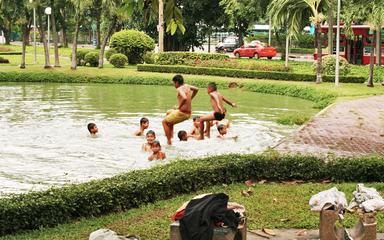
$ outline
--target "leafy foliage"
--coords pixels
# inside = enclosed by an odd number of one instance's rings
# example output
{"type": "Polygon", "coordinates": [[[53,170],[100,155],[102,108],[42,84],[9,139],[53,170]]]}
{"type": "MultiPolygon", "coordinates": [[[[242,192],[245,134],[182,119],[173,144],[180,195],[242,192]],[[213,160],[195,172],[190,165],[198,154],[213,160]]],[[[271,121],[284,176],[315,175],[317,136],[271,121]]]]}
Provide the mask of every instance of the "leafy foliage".
{"type": "MultiPolygon", "coordinates": [[[[323,64],[322,69],[323,67],[323,73],[327,74],[328,75],[335,75],[336,61],[336,57],[337,56],[333,55],[322,56],[323,60],[323,64]]],[[[340,65],[340,75],[348,75],[351,71],[351,66],[346,59],[340,56],[339,67],[340,65]]],[[[314,63],[313,68],[316,73],[316,63],[314,63]]]]}
{"type": "Polygon", "coordinates": [[[71,185],[61,188],[53,188],[47,191],[18,195],[12,195],[8,198],[0,199],[0,235],[26,230],[37,229],[41,227],[50,227],[76,220],[83,217],[98,216],[109,213],[138,207],[144,204],[171,197],[179,194],[192,192],[213,185],[239,182],[249,179],[259,180],[264,179],[275,181],[290,180],[294,179],[308,181],[313,180],[317,181],[327,179],[338,181],[354,181],[371,182],[384,180],[382,173],[384,169],[383,157],[337,159],[326,162],[316,157],[308,156],[281,156],[276,154],[256,155],[241,155],[233,154],[186,161],[179,161],[145,170],[133,171],[110,178],[76,185],[71,185]]]}
{"type": "Polygon", "coordinates": [[[202,60],[200,61],[209,60],[222,60],[229,59],[229,56],[228,56],[224,54],[209,54],[205,53],[185,52],[163,52],[158,54],[158,58],[156,62],[157,64],[170,65],[184,64],[188,61],[193,60],[191,61],[202,60]]]}
{"type": "Polygon", "coordinates": [[[143,55],[147,52],[153,50],[155,46],[154,44],[154,40],[144,33],[136,30],[123,30],[112,35],[110,42],[110,47],[116,49],[120,53],[126,55],[128,59],[130,64],[135,64],[143,62],[143,55]]]}
{"type": "MultiPolygon", "coordinates": [[[[147,65],[138,65],[138,71],[162,72],[175,73],[181,73],[201,75],[208,75],[221,76],[243,78],[251,78],[268,79],[275,80],[298,81],[306,81],[310,82],[315,80],[316,76],[312,74],[290,73],[286,72],[266,71],[246,70],[238,69],[221,68],[199,67],[194,67],[178,65],[177,66],[169,65],[147,65]]],[[[340,82],[349,83],[363,83],[366,81],[365,77],[349,76],[343,76],[340,78],[340,82]]],[[[322,81],[329,82],[334,82],[334,76],[326,75],[322,81]]]]}
{"type": "Polygon", "coordinates": [[[105,56],[108,61],[109,61],[111,56],[119,52],[115,49],[113,48],[109,48],[111,49],[107,50],[105,56]]]}
{"type": "Polygon", "coordinates": [[[157,56],[159,55],[153,52],[148,52],[146,53],[145,53],[143,57],[144,63],[151,64],[153,64],[157,62],[159,56],[157,56]]]}
{"type": "Polygon", "coordinates": [[[128,59],[125,54],[116,53],[118,54],[113,54],[110,58],[109,62],[115,67],[118,68],[124,68],[124,66],[128,63],[128,59]]]}
{"type": "Polygon", "coordinates": [[[84,58],[85,64],[89,64],[92,67],[97,67],[98,65],[99,56],[99,52],[95,51],[91,51],[87,53],[84,58]]]}
{"type": "MultiPolygon", "coordinates": [[[[85,56],[89,53],[95,50],[89,49],[78,49],[76,55],[77,65],[81,66],[85,66],[86,65],[85,56]]],[[[71,53],[70,58],[72,58],[72,54],[71,53]]]]}

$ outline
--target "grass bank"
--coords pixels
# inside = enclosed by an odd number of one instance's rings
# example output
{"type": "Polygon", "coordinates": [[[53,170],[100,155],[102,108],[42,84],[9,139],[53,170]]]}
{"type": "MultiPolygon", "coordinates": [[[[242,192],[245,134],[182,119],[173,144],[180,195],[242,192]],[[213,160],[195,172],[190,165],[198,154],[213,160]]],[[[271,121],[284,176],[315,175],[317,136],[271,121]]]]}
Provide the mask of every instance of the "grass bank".
{"type": "MultiPolygon", "coordinates": [[[[197,194],[213,192],[223,192],[229,195],[231,200],[242,204],[246,207],[248,218],[248,229],[253,230],[264,228],[287,228],[310,229],[318,229],[319,219],[318,213],[310,212],[308,202],[310,197],[320,191],[328,189],[335,186],[340,190],[345,192],[349,201],[352,197],[351,193],[356,187],[355,183],[330,184],[311,183],[299,184],[291,183],[274,183],[258,184],[253,188],[254,192],[250,197],[243,197],[239,191],[247,189],[244,184],[235,184],[227,186],[220,186],[209,187],[202,190],[188,194],[178,196],[174,198],[146,205],[136,209],[132,209],[124,212],[112,214],[98,218],[84,219],[75,223],[61,225],[55,228],[43,229],[27,233],[11,236],[0,237],[0,240],[22,240],[29,239],[52,240],[81,240],[88,239],[90,233],[95,230],[102,228],[109,228],[123,235],[130,234],[135,234],[146,240],[164,240],[169,239],[169,231],[170,217],[183,202],[187,201],[197,194]]],[[[357,220],[357,216],[350,214],[346,214],[344,225],[351,228],[357,220]]],[[[384,214],[378,213],[378,231],[384,232],[384,214]]],[[[384,183],[365,184],[367,186],[377,188],[383,195],[384,187],[384,183]]]]}

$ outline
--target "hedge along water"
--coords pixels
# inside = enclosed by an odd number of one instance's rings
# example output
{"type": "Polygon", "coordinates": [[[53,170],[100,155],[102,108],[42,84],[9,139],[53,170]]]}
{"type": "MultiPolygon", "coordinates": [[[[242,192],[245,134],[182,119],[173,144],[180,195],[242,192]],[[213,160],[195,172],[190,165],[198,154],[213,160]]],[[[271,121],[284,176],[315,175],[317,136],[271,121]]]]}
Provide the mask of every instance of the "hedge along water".
{"type": "MultiPolygon", "coordinates": [[[[161,124],[162,117],[167,109],[175,105],[176,101],[174,88],[165,86],[141,86],[98,84],[81,85],[77,84],[32,84],[0,83],[0,141],[3,145],[0,149],[0,158],[3,162],[0,166],[0,188],[3,193],[45,189],[49,186],[88,181],[95,178],[103,178],[134,169],[149,167],[157,163],[150,163],[146,160],[147,154],[140,151],[144,138],[136,138],[132,136],[138,125],[139,119],[143,116],[150,118],[150,129],[154,129],[165,148],[165,139],[161,124]],[[99,128],[101,137],[95,139],[88,137],[86,126],[88,122],[95,122],[99,128]]],[[[168,162],[176,158],[184,158],[199,157],[208,154],[218,154],[232,152],[247,153],[260,151],[273,144],[291,132],[294,128],[276,124],[274,119],[291,112],[298,112],[304,114],[313,114],[317,111],[311,108],[311,102],[295,98],[252,93],[252,92],[238,90],[220,90],[229,98],[237,102],[239,108],[233,109],[229,107],[229,117],[234,122],[229,134],[239,135],[239,142],[229,141],[222,142],[216,139],[217,131],[212,129],[212,139],[202,142],[193,141],[181,144],[175,135],[175,146],[164,149],[168,156],[168,162]]],[[[201,89],[193,103],[194,115],[201,115],[211,111],[206,89],[201,89]]],[[[176,126],[175,133],[181,129],[189,131],[192,126],[192,120],[176,126]]]]}

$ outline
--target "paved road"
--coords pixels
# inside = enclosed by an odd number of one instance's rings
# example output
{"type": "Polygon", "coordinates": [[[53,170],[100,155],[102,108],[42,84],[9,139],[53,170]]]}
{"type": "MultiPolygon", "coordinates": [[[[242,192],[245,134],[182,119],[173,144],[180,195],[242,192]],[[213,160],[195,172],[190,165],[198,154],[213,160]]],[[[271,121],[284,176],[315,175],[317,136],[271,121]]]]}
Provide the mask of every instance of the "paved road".
{"type": "Polygon", "coordinates": [[[343,102],[332,106],[321,113],[291,137],[286,139],[274,148],[281,152],[318,154],[322,155],[333,154],[339,156],[384,155],[384,96],[376,96],[367,98],[343,102]]]}

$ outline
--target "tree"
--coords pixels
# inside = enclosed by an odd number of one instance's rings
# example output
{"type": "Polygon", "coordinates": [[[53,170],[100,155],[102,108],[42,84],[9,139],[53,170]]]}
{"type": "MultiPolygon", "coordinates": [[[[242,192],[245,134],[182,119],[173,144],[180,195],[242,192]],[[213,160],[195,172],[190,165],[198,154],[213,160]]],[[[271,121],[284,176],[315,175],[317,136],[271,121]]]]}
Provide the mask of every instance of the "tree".
{"type": "Polygon", "coordinates": [[[55,62],[54,67],[60,67],[59,53],[58,46],[58,36],[56,26],[56,18],[55,16],[57,11],[55,11],[56,6],[55,5],[55,0],[50,0],[50,5],[53,9],[53,10],[50,16],[51,17],[52,27],[52,33],[54,45],[54,50],[55,62]]]}
{"type": "Polygon", "coordinates": [[[230,28],[232,28],[236,31],[239,38],[240,44],[243,44],[243,40],[244,36],[250,25],[253,23],[262,15],[260,1],[258,0],[221,0],[220,5],[224,8],[225,12],[229,18],[230,22],[230,28]]]}
{"type": "Polygon", "coordinates": [[[304,27],[305,19],[309,19],[316,27],[316,32],[317,56],[317,64],[316,73],[317,71],[316,83],[322,83],[322,47],[321,24],[325,18],[323,13],[329,8],[329,0],[276,0],[271,2],[268,14],[271,18],[273,26],[278,27],[287,26],[288,33],[295,37],[297,37],[304,27]]]}
{"type": "Polygon", "coordinates": [[[104,56],[105,48],[107,44],[109,39],[115,30],[116,29],[116,25],[119,19],[122,19],[128,13],[125,10],[131,11],[131,8],[122,8],[124,3],[120,0],[103,0],[102,5],[102,12],[108,27],[107,31],[105,34],[100,48],[99,61],[98,67],[103,69],[104,60],[104,56]]]}
{"type": "Polygon", "coordinates": [[[37,1],[36,8],[37,15],[38,29],[43,43],[44,49],[44,53],[45,61],[44,68],[51,68],[49,52],[47,41],[45,34],[45,30],[43,30],[47,28],[47,26],[45,26],[43,21],[43,17],[45,14],[43,5],[46,5],[42,1],[38,2],[37,1]]]}
{"type": "Polygon", "coordinates": [[[80,26],[80,25],[84,18],[85,12],[89,7],[91,3],[91,0],[70,0],[74,8],[75,14],[75,27],[73,39],[72,48],[72,58],[71,69],[76,70],[77,66],[77,61],[76,57],[77,51],[77,45],[80,26]]]}
{"type": "Polygon", "coordinates": [[[28,6],[28,1],[26,0],[19,0],[21,1],[17,1],[18,6],[17,7],[19,11],[19,19],[17,20],[17,24],[21,26],[22,32],[22,54],[20,68],[23,69],[26,67],[26,60],[25,62],[26,56],[26,45],[28,44],[30,24],[31,20],[30,11],[31,10],[28,6]]]}
{"type": "Polygon", "coordinates": [[[19,17],[19,11],[18,4],[22,0],[0,0],[0,30],[4,31],[5,45],[9,45],[11,40],[11,36],[13,24],[16,22],[19,17]]]}

